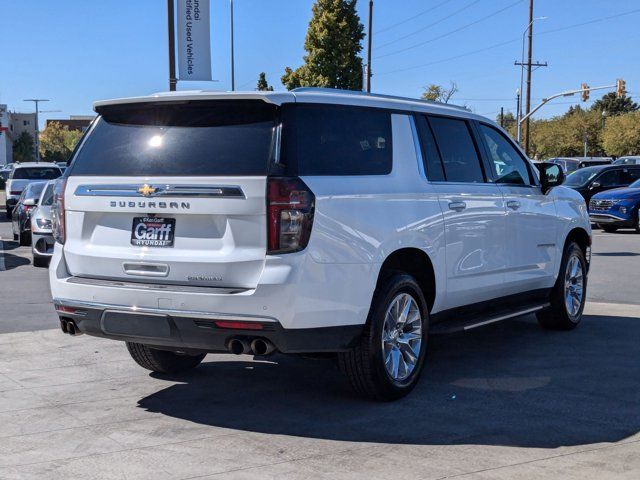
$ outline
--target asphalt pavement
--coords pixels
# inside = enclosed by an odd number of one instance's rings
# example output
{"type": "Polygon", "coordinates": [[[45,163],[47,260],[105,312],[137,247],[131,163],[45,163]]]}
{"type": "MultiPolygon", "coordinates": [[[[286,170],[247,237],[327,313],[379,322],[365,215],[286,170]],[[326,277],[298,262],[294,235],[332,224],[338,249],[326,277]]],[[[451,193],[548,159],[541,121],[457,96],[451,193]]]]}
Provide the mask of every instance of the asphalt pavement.
{"type": "Polygon", "coordinates": [[[640,235],[596,233],[588,303],[583,323],[574,332],[544,332],[532,315],[460,334],[432,337],[423,380],[407,399],[384,404],[367,401],[354,395],[332,361],[274,355],[263,360],[247,356],[209,355],[201,366],[185,376],[161,376],[141,369],[129,357],[122,343],[87,336],[70,337],[59,332],[47,288],[46,270],[31,266],[29,249],[17,246],[11,239],[10,223],[0,221],[4,268],[0,273],[0,377],[0,479],[9,479],[325,479],[515,479],[640,479],[640,309],[635,303],[640,235]]]}

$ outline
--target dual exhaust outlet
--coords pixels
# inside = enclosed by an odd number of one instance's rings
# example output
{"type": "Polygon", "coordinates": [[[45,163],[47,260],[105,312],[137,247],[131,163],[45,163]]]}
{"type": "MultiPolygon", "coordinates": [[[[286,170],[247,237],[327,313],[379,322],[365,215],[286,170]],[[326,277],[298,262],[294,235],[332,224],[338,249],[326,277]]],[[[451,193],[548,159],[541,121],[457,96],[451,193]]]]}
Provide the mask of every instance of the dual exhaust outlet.
{"type": "Polygon", "coordinates": [[[249,342],[249,340],[241,337],[234,337],[228,341],[227,346],[229,352],[237,355],[254,353],[254,355],[263,356],[271,354],[276,350],[275,345],[270,340],[263,338],[255,338],[249,342]]]}
{"type": "Polygon", "coordinates": [[[60,325],[62,332],[74,336],[81,335],[82,333],[78,328],[74,320],[64,318],[60,318],[60,325]]]}

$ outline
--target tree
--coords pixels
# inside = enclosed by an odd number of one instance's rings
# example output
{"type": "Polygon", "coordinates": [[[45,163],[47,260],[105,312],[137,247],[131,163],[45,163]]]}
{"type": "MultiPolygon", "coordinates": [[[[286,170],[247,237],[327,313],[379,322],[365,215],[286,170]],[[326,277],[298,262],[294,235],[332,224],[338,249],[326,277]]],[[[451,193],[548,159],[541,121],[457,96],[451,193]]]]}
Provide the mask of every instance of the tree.
{"type": "Polygon", "coordinates": [[[637,103],[633,102],[631,98],[626,96],[619,97],[613,92],[609,92],[592,104],[591,109],[601,112],[605,111],[607,116],[614,116],[635,111],[637,111],[640,107],[637,103]]]}
{"type": "Polygon", "coordinates": [[[455,82],[450,82],[450,87],[448,88],[439,85],[433,84],[428,85],[423,93],[421,98],[425,100],[435,101],[445,103],[449,103],[454,94],[459,91],[457,86],[455,82]]]}
{"type": "Polygon", "coordinates": [[[636,155],[640,154],[640,110],[634,112],[620,115],[607,119],[602,137],[603,137],[603,145],[608,155],[620,156],[627,155],[636,155]]]}
{"type": "Polygon", "coordinates": [[[261,72],[259,75],[259,78],[256,89],[259,91],[273,91],[273,87],[268,85],[265,72],[261,72]]]}
{"type": "Polygon", "coordinates": [[[33,161],[35,149],[34,150],[35,144],[33,136],[26,131],[23,131],[13,143],[13,162],[24,162],[33,161]]]}
{"type": "Polygon", "coordinates": [[[69,130],[67,126],[63,126],[58,122],[51,122],[43,132],[40,137],[40,154],[43,161],[54,162],[67,161],[76,145],[82,136],[81,132],[74,130],[69,130]]]}
{"type": "MultiPolygon", "coordinates": [[[[502,121],[503,127],[510,135],[515,136],[516,132],[516,124],[517,120],[512,112],[507,111],[503,116],[502,121]]],[[[500,124],[501,119],[499,114],[496,118],[496,123],[500,124]]]]}
{"type": "Polygon", "coordinates": [[[361,41],[364,37],[364,29],[356,10],[356,0],[317,0],[312,9],[312,18],[309,24],[304,47],[307,54],[303,57],[304,61],[303,65],[294,70],[287,66],[281,80],[288,90],[304,86],[334,88],[352,90],[361,90],[362,86],[363,64],[359,54],[362,49],[361,41]]]}

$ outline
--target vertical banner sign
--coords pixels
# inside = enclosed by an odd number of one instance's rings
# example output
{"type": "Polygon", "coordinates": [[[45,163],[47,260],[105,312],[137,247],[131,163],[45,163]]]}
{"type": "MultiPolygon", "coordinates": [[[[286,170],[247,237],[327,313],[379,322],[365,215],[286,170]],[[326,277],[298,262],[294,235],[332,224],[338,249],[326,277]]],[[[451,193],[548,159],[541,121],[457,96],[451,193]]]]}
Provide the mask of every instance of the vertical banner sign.
{"type": "Polygon", "coordinates": [[[178,0],[177,18],[178,26],[178,46],[179,80],[184,81],[192,80],[199,81],[212,81],[211,68],[210,31],[210,0],[178,0]]]}

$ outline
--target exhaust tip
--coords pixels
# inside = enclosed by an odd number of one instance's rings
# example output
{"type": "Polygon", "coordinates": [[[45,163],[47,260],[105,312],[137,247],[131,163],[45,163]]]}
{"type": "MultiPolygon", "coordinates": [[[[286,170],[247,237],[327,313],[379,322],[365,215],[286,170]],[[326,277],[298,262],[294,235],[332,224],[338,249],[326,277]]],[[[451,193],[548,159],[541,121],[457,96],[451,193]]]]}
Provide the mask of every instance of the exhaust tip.
{"type": "Polygon", "coordinates": [[[60,327],[63,333],[67,334],[68,333],[67,324],[67,320],[61,319],[60,320],[60,327]]]}
{"type": "Polygon", "coordinates": [[[275,351],[275,346],[268,340],[259,338],[255,338],[251,343],[251,349],[255,355],[262,356],[268,355],[275,351]]]}
{"type": "Polygon", "coordinates": [[[76,326],[73,321],[67,321],[66,325],[67,333],[73,336],[74,335],[76,335],[77,331],[76,326]]]}
{"type": "Polygon", "coordinates": [[[236,338],[232,338],[228,343],[227,347],[230,352],[236,355],[239,355],[249,353],[250,347],[247,341],[242,339],[236,338]]]}

